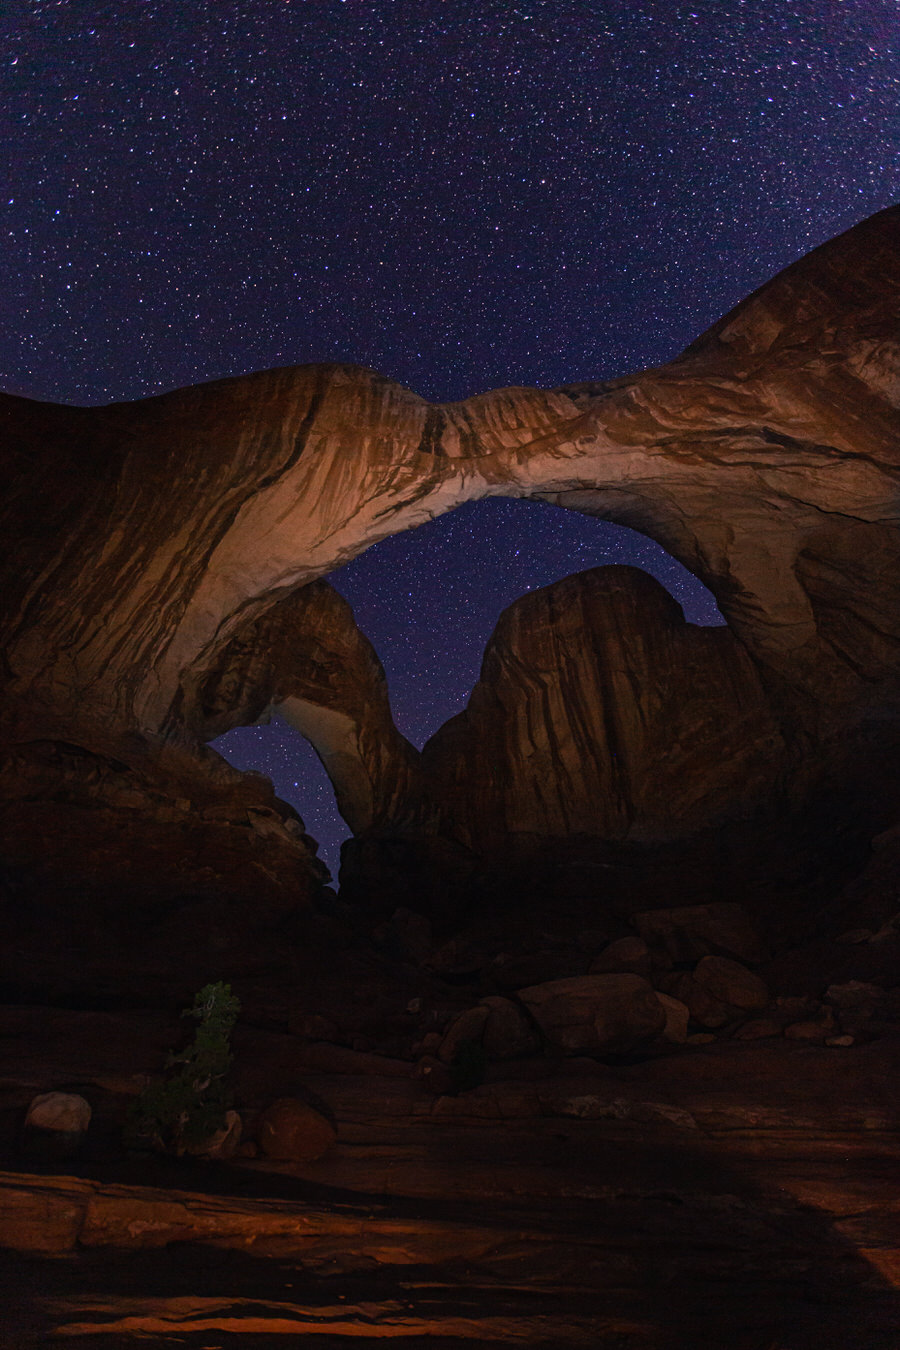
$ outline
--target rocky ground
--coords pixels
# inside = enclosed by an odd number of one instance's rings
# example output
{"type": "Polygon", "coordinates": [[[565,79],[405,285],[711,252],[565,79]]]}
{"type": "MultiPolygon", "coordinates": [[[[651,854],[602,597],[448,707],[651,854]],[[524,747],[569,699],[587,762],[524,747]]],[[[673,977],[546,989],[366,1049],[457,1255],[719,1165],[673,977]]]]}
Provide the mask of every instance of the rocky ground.
{"type": "Polygon", "coordinates": [[[8,1291],[4,1346],[275,1346],[301,1334],[313,1345],[354,1345],[393,1335],[410,1344],[716,1348],[769,1350],[894,1348],[900,1337],[900,1000],[895,987],[898,939],[892,918],[773,959],[746,911],[734,903],[642,911],[607,928],[578,928],[576,913],[555,916],[554,937],[520,914],[514,944],[496,916],[447,937],[412,910],[375,924],[326,894],[316,917],[320,944],[330,934],[333,961],[295,950],[287,964],[234,982],[244,1008],[234,1034],[233,1099],[242,1130],[214,1161],[128,1153],[121,1139],[128,1108],[185,1034],[176,1008],[6,1006],[0,1017],[2,1279],[8,1291]],[[68,1135],[22,1128],[30,1102],[50,1091],[83,1097],[92,1110],[87,1132],[68,1135]]]}

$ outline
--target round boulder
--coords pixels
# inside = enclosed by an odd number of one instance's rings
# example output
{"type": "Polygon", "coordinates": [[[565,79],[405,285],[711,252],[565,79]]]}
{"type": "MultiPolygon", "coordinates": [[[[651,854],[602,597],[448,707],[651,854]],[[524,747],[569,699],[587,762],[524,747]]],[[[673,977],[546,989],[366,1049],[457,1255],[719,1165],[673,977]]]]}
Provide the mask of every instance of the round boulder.
{"type": "Polygon", "coordinates": [[[731,1007],[743,1010],[754,1010],[766,1007],[769,1000],[769,991],[763,980],[738,962],[725,957],[711,955],[701,959],[694,972],[694,980],[714,998],[731,1007]]]}
{"type": "Polygon", "coordinates": [[[30,1103],[24,1124],[23,1145],[28,1154],[44,1161],[62,1159],[78,1152],[86,1137],[92,1114],[90,1104],[79,1094],[54,1091],[36,1096],[30,1103]]]}
{"type": "Polygon", "coordinates": [[[297,1162],[310,1162],[322,1156],[336,1141],[336,1132],[331,1122],[316,1108],[297,1098],[283,1098],[277,1100],[262,1112],[257,1121],[256,1133],[261,1152],[275,1160],[297,1162]]]}
{"type": "Polygon", "coordinates": [[[88,1129],[93,1114],[88,1102],[80,1095],[55,1091],[36,1096],[29,1105],[25,1123],[27,1129],[37,1129],[73,1135],[83,1135],[88,1129]]]}

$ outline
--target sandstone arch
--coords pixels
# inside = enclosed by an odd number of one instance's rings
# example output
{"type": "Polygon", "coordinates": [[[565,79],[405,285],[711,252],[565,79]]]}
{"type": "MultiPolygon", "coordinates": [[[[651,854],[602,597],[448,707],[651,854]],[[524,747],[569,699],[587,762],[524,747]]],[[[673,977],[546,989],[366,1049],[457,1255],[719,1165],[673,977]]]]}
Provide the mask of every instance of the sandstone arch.
{"type": "MultiPolygon", "coordinates": [[[[652,536],[706,583],[758,672],[777,717],[805,747],[831,743],[872,722],[892,728],[900,702],[900,539],[897,532],[900,459],[900,208],[893,207],[820,248],[760,289],[668,366],[614,381],[549,390],[503,390],[438,407],[366,369],[330,365],[268,371],[108,408],[73,409],[5,397],[10,492],[0,527],[12,545],[3,579],[4,712],[0,726],[7,748],[51,740],[156,769],[196,750],[191,699],[214,671],[224,649],[277,604],[375,541],[486,494],[529,496],[627,524],[652,536]]],[[[225,782],[227,770],[208,762],[207,773],[225,782]]]]}
{"type": "Polygon", "coordinates": [[[854,566],[872,549],[881,588],[894,553],[898,504],[897,315],[899,210],[894,207],[815,251],[747,300],[669,366],[600,386],[578,386],[555,391],[505,390],[437,408],[369,371],[337,366],[288,368],[201,386],[129,405],[70,410],[6,398],[12,431],[14,490],[3,524],[14,549],[5,595],[4,635],[11,686],[53,708],[63,695],[153,734],[167,723],[183,672],[275,598],[344,562],[374,541],[480,495],[531,495],[630,524],[653,536],[702,578],[754,656],[797,687],[823,687],[825,665],[832,699],[854,697],[854,674],[839,651],[821,635],[796,560],[811,542],[839,573],[843,525],[855,529],[854,566]]]}

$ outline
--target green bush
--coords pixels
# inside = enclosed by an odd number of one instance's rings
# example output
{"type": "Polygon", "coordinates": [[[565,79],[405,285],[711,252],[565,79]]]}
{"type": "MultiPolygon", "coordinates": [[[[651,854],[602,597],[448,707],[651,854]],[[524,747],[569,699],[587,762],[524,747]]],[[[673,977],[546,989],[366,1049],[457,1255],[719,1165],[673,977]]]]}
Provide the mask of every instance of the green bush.
{"type": "Polygon", "coordinates": [[[165,1078],[148,1086],[133,1107],[126,1132],[127,1141],[133,1146],[166,1150],[178,1155],[198,1149],[218,1130],[224,1127],[230,1099],[226,1078],[233,1060],[229,1038],[240,1011],[240,1001],[233,996],[229,985],[219,982],[205,986],[196,996],[191,1007],[183,1011],[182,1016],[197,1018],[198,1024],[192,1043],[182,1050],[167,1057],[165,1078]]]}

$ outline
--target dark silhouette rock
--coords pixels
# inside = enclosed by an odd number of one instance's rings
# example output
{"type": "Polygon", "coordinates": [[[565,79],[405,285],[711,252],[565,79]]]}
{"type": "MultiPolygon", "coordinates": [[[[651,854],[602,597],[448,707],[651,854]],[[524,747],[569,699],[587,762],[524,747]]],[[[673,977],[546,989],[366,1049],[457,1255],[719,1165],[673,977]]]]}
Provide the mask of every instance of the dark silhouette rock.
{"type": "Polygon", "coordinates": [[[569,1054],[614,1053],[633,1050],[664,1030],[667,1021],[666,1014],[652,987],[646,980],[632,974],[610,974],[578,977],[559,980],[521,990],[519,995],[552,1046],[569,1054]]]}

